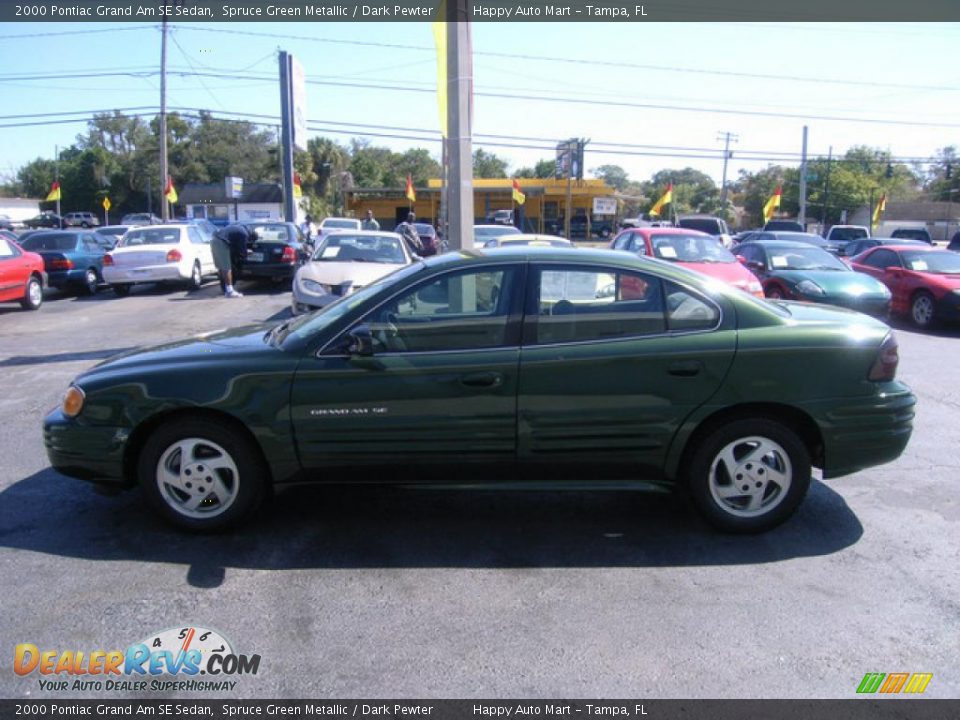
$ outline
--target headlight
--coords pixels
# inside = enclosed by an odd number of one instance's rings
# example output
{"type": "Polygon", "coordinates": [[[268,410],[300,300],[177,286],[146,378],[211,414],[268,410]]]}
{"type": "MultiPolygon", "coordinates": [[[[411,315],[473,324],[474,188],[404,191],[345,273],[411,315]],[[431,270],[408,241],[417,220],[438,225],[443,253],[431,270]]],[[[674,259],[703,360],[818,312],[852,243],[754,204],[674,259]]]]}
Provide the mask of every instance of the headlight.
{"type": "Polygon", "coordinates": [[[804,280],[797,284],[797,290],[804,295],[813,296],[821,296],[825,295],[824,290],[818,285],[812,281],[808,280],[804,280]]]}
{"type": "Polygon", "coordinates": [[[85,396],[82,390],[76,386],[71,385],[66,392],[62,405],[62,412],[68,417],[76,417],[81,411],[84,404],[85,396]]]}
{"type": "Polygon", "coordinates": [[[328,286],[323,285],[315,281],[307,279],[302,279],[300,282],[302,288],[309,293],[320,295],[329,294],[329,290],[328,286]]]}
{"type": "Polygon", "coordinates": [[[752,281],[747,284],[747,288],[748,292],[754,293],[758,293],[763,294],[763,287],[758,281],[752,281]]]}

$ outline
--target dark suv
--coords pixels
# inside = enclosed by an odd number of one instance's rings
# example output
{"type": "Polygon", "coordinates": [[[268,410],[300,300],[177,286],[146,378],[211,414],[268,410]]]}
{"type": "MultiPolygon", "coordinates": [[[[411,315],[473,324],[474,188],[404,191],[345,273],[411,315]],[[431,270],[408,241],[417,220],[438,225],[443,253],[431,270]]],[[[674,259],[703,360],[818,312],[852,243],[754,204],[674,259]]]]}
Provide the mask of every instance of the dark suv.
{"type": "Polygon", "coordinates": [[[94,213],[88,212],[70,212],[63,216],[63,223],[64,227],[73,227],[77,226],[85,228],[96,227],[100,225],[98,218],[94,213]]]}

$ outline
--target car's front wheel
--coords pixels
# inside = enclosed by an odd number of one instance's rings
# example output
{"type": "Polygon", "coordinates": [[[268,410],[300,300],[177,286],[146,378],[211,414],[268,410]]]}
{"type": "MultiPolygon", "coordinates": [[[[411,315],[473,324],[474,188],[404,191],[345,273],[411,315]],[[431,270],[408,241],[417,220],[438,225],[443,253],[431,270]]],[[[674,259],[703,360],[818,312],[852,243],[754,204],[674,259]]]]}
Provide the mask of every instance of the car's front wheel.
{"type": "Polygon", "coordinates": [[[794,513],[807,493],[811,475],[811,462],[809,452],[797,433],[782,423],[769,419],[745,419],[727,423],[711,431],[698,445],[686,470],[686,483],[696,507],[708,522],[723,531],[743,533],[761,532],[779,525],[794,513]]]}
{"type": "Polygon", "coordinates": [[[935,301],[933,296],[929,292],[923,291],[919,291],[913,298],[911,302],[910,313],[910,317],[914,325],[922,329],[930,328],[934,323],[935,317],[935,301]]]}
{"type": "Polygon", "coordinates": [[[141,486],[150,501],[166,519],[184,528],[200,531],[220,530],[237,524],[249,515],[259,504],[265,491],[267,474],[261,460],[248,441],[229,425],[217,420],[182,420],[160,426],[145,443],[138,462],[138,478],[141,486]]]}

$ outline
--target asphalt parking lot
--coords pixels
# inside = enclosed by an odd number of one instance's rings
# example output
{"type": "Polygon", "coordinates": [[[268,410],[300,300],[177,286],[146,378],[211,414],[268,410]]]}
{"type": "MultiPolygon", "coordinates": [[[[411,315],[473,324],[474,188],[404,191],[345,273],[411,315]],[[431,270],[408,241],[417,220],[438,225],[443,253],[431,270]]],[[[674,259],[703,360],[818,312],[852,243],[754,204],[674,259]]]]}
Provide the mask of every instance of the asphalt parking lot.
{"type": "MultiPolygon", "coordinates": [[[[289,317],[289,292],[267,285],[242,284],[246,297],[227,301],[212,282],[197,293],[145,287],[120,300],[108,292],[81,298],[51,292],[38,313],[0,306],[0,547],[1,650],[10,658],[15,644],[29,642],[46,649],[119,650],[162,629],[195,625],[220,630],[240,652],[261,654],[260,672],[238,680],[235,697],[636,697],[852,697],[865,672],[928,672],[934,675],[925,695],[946,698],[960,696],[960,471],[960,330],[921,334],[900,327],[901,375],[920,400],[913,441],[897,463],[814,485],[798,515],[782,528],[758,537],[719,536],[675,500],[645,495],[297,489],[280,494],[253,524],[229,535],[189,536],[164,525],[148,511],[136,492],[109,498],[48,468],[39,423],[77,373],[118,351],[220,328],[289,317]]],[[[53,698],[33,678],[16,677],[5,662],[0,697],[53,698]]],[[[76,691],[72,697],[104,697],[105,693],[76,691]]]]}

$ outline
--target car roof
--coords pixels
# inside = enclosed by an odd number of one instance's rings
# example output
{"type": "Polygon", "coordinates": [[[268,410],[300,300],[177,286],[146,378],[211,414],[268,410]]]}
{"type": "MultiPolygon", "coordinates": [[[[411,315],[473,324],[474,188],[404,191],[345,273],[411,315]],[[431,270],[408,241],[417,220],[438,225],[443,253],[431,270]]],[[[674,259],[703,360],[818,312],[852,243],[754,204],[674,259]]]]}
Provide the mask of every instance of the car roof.
{"type": "Polygon", "coordinates": [[[700,235],[704,237],[713,238],[714,236],[692,228],[672,227],[667,227],[645,226],[646,227],[628,228],[623,232],[639,232],[649,234],[655,233],[661,235],[680,235],[684,236],[695,235],[700,235]]]}
{"type": "Polygon", "coordinates": [[[339,232],[330,234],[329,237],[356,236],[368,236],[372,237],[381,236],[389,236],[402,239],[401,235],[393,231],[385,230],[362,230],[360,229],[354,230],[347,228],[341,228],[339,232]]]}
{"type": "Polygon", "coordinates": [[[779,247],[788,248],[810,248],[823,249],[823,248],[806,242],[785,240],[763,241],[757,241],[747,240],[739,246],[754,245],[765,248],[779,247]]]}

